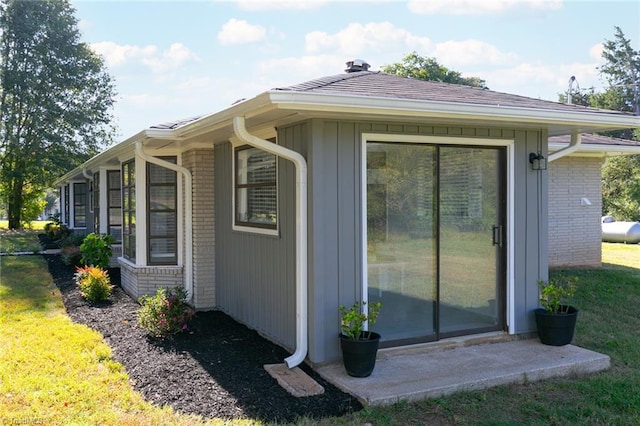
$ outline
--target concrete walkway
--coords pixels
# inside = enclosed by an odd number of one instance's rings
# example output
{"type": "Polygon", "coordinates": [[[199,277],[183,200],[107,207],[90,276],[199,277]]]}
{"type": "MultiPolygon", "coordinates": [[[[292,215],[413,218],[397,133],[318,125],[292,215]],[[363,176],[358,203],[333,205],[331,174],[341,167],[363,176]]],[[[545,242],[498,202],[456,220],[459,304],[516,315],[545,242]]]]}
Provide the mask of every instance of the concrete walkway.
{"type": "Polygon", "coordinates": [[[472,344],[463,340],[454,340],[410,347],[405,349],[391,349],[379,351],[375,369],[369,378],[354,378],[347,375],[341,362],[321,366],[315,369],[322,377],[344,391],[353,395],[364,405],[380,405],[391,404],[401,400],[409,401],[437,397],[464,390],[476,390],[504,384],[519,383],[575,374],[592,373],[608,368],[611,362],[608,356],[571,345],[554,347],[541,344],[538,339],[500,341],[500,337],[487,335],[482,344],[472,344]]]}

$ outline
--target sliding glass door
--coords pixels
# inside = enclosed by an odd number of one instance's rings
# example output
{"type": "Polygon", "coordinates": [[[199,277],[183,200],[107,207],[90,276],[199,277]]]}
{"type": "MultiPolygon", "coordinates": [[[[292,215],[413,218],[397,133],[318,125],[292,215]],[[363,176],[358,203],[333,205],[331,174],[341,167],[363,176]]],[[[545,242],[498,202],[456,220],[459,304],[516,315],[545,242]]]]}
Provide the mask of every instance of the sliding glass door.
{"type": "Polygon", "coordinates": [[[388,344],[398,344],[435,340],[443,337],[501,329],[504,323],[504,279],[505,149],[500,147],[471,147],[406,143],[368,142],[366,147],[367,273],[368,297],[370,301],[380,301],[384,304],[376,328],[388,344]]]}

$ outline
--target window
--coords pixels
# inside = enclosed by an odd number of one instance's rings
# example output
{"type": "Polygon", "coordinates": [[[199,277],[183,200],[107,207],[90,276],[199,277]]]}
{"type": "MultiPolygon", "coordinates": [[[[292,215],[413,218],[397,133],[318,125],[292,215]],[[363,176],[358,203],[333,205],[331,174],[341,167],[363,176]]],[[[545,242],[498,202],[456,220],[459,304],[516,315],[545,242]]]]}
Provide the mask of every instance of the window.
{"type": "Polygon", "coordinates": [[[100,173],[98,172],[93,174],[93,183],[94,187],[93,192],[93,201],[94,223],[94,233],[100,233],[100,212],[99,214],[100,206],[100,173]]]}
{"type": "Polygon", "coordinates": [[[135,204],[135,162],[132,160],[122,164],[122,221],[122,240],[123,256],[128,259],[135,261],[136,257],[136,227],[135,204]]]}
{"type": "Polygon", "coordinates": [[[114,237],[116,243],[122,243],[122,221],[121,174],[119,170],[111,170],[107,172],[107,198],[108,226],[107,233],[114,237]]]}
{"type": "MultiPolygon", "coordinates": [[[[147,164],[148,231],[148,265],[167,264],[177,264],[177,172],[151,163],[147,164]]],[[[164,161],[176,164],[176,157],[162,157],[164,161]]]]}
{"type": "Polygon", "coordinates": [[[87,194],[87,183],[74,183],[73,186],[74,203],[73,207],[74,221],[74,227],[77,228],[86,227],[87,194]]]}
{"type": "Polygon", "coordinates": [[[242,226],[277,230],[277,189],[276,156],[253,147],[244,146],[235,149],[235,226],[242,226]]]}

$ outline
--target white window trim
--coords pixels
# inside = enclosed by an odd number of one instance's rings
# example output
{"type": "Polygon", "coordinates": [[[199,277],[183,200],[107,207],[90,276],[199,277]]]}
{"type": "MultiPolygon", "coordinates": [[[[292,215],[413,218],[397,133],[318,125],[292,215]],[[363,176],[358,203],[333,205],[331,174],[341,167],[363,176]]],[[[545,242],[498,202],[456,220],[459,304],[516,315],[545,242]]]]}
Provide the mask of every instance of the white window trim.
{"type": "Polygon", "coordinates": [[[366,147],[368,142],[423,143],[437,145],[473,145],[506,147],[507,153],[507,175],[506,190],[507,204],[506,221],[507,231],[506,300],[506,325],[509,334],[515,334],[515,276],[514,272],[515,252],[514,246],[515,234],[514,226],[515,210],[514,202],[515,198],[514,190],[515,174],[515,143],[513,139],[478,138],[447,136],[431,136],[421,135],[362,133],[361,138],[361,221],[362,245],[361,249],[362,257],[362,298],[365,303],[368,298],[368,292],[367,285],[368,281],[367,246],[367,198],[366,183],[367,179],[366,160],[366,147]]]}
{"type": "MultiPolygon", "coordinates": [[[[274,154],[276,161],[276,203],[277,209],[276,228],[274,229],[237,225],[235,220],[236,216],[236,159],[235,152],[237,148],[248,145],[235,137],[230,140],[232,147],[232,201],[232,211],[231,222],[232,230],[244,233],[272,236],[278,237],[280,234],[280,212],[279,173],[279,157],[274,154]]],[[[274,137],[275,135],[269,136],[270,137],[274,137]]]]}

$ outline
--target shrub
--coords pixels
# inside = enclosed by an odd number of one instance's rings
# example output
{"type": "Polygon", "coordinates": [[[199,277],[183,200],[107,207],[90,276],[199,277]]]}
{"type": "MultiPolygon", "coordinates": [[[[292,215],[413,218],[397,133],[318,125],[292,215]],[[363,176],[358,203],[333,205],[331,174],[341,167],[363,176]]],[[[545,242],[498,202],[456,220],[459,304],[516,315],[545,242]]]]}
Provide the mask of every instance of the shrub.
{"type": "Polygon", "coordinates": [[[99,267],[89,266],[76,268],[75,280],[80,290],[81,295],[88,301],[93,303],[106,301],[111,294],[113,287],[110,282],[110,278],[105,270],[99,267]]]}
{"type": "Polygon", "coordinates": [[[63,239],[60,244],[61,248],[61,259],[66,265],[75,266],[79,266],[82,257],[82,253],[80,247],[79,247],[83,240],[85,236],[78,234],[71,233],[63,239]]]}
{"type": "Polygon", "coordinates": [[[171,290],[163,288],[159,288],[154,296],[143,296],[138,299],[141,306],[137,313],[139,324],[151,334],[156,337],[162,338],[187,330],[187,324],[196,312],[186,303],[187,295],[185,289],[181,287],[177,287],[171,290]]]}
{"type": "Polygon", "coordinates": [[[82,252],[82,256],[81,260],[84,265],[96,266],[105,269],[109,268],[109,261],[112,255],[111,245],[116,241],[111,235],[105,234],[100,235],[92,233],[87,235],[80,246],[82,252]]]}

